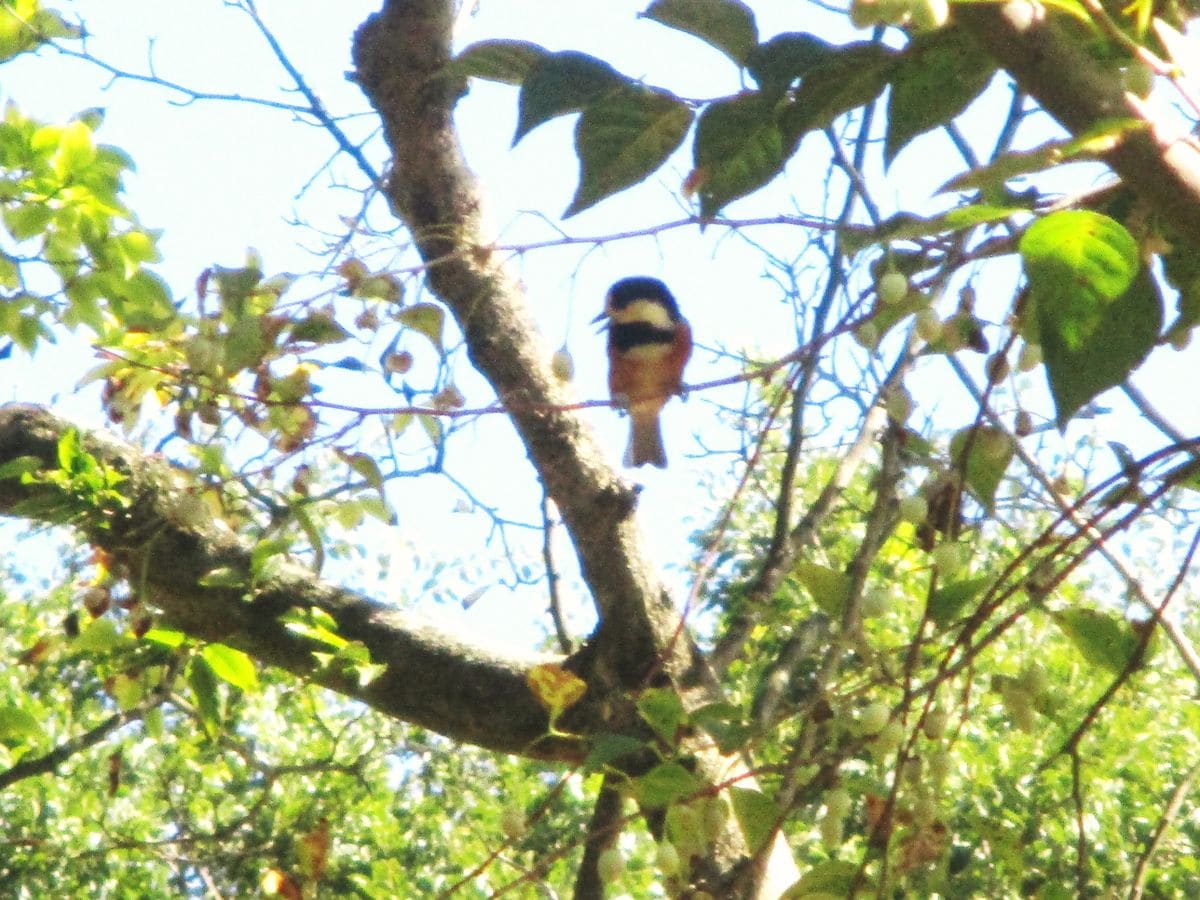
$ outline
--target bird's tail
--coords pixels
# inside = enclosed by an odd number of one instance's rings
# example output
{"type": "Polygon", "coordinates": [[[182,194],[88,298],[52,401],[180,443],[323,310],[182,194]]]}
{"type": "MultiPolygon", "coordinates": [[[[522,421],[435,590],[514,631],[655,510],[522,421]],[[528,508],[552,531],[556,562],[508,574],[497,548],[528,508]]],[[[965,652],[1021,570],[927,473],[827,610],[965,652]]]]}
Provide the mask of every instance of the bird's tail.
{"type": "Polygon", "coordinates": [[[637,467],[648,463],[662,469],[668,466],[662,436],[658,411],[651,414],[631,414],[631,423],[630,438],[623,462],[626,467],[637,467]]]}

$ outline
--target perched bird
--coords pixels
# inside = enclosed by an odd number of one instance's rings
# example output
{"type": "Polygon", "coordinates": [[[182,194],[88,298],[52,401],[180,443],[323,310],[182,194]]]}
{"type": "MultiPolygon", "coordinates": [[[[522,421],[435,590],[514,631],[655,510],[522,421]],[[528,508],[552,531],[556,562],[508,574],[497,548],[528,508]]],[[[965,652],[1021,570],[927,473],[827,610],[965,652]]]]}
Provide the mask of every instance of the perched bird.
{"type": "Polygon", "coordinates": [[[649,463],[663,469],[667,464],[659,420],[661,409],[672,395],[683,393],[682,375],[692,351],[692,336],[690,326],[680,313],[676,300],[662,281],[648,277],[631,277],[616,282],[608,291],[604,310],[594,321],[605,321],[608,332],[609,388],[614,405],[627,410],[631,419],[630,441],[624,459],[625,466],[635,467],[649,463]]]}

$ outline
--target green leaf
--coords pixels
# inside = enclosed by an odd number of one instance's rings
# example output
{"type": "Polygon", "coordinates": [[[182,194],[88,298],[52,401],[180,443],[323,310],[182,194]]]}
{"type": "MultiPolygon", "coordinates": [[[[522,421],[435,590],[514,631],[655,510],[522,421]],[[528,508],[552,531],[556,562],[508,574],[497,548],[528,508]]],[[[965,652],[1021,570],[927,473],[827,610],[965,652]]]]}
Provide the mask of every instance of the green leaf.
{"type": "Polygon", "coordinates": [[[212,278],[216,283],[223,310],[234,319],[242,318],[245,314],[247,301],[257,288],[263,276],[261,269],[253,266],[238,268],[212,267],[211,272],[212,278]]]}
{"type": "Polygon", "coordinates": [[[515,85],[521,84],[535,65],[551,54],[545,48],[531,42],[505,39],[497,39],[478,42],[468,46],[445,67],[444,72],[448,74],[466,76],[515,85]]]}
{"type": "Polygon", "coordinates": [[[703,785],[699,779],[678,762],[669,761],[660,764],[645,774],[633,779],[633,794],[642,806],[657,808],[665,807],[676,801],[692,795],[702,789],[703,785]]]}
{"type": "Polygon", "coordinates": [[[702,217],[712,217],[731,201],[751,193],[769,182],[782,171],[785,161],[783,139],[776,117],[775,104],[759,93],[748,93],[708,105],[698,119],[694,144],[694,165],[698,176],[697,183],[702,217]]]}
{"type": "Polygon", "coordinates": [[[370,455],[362,452],[350,453],[340,451],[339,456],[372,487],[382,494],[383,490],[383,476],[376,460],[370,455]]]}
{"type": "Polygon", "coordinates": [[[730,788],[730,797],[733,808],[751,853],[756,853],[764,847],[771,838],[782,819],[781,811],[775,801],[756,789],[735,786],[730,788]]]}
{"type": "Polygon", "coordinates": [[[1006,153],[996,157],[987,165],[972,169],[955,177],[942,186],[939,191],[958,191],[974,188],[982,189],[989,196],[998,196],[1006,181],[1019,176],[1038,172],[1056,165],[1074,160],[1095,158],[1134,131],[1143,129],[1146,123],[1135,119],[1112,119],[1099,122],[1077,137],[1049,142],[1029,150],[1006,153]]]}
{"type": "Polygon", "coordinates": [[[844,572],[839,572],[824,566],[808,562],[802,562],[794,568],[793,573],[812,596],[819,609],[832,616],[840,616],[848,599],[850,587],[850,577],[844,572]]]}
{"type": "Polygon", "coordinates": [[[171,300],[170,289],[161,277],[145,269],[140,269],[129,278],[122,280],[120,293],[109,298],[113,301],[112,306],[128,328],[153,332],[162,330],[176,318],[177,313],[171,300]]]}
{"type": "Polygon", "coordinates": [[[292,507],[292,513],[308,539],[313,552],[313,562],[312,566],[314,573],[319,574],[322,570],[326,555],[324,537],[321,529],[314,520],[307,506],[302,504],[292,507]]]}
{"type": "Polygon", "coordinates": [[[53,162],[55,173],[64,180],[78,174],[77,170],[84,169],[95,160],[97,152],[91,129],[83,121],[75,120],[62,127],[59,139],[59,146],[53,162]]]}
{"type": "Polygon", "coordinates": [[[127,673],[117,673],[108,683],[109,692],[122,711],[127,711],[133,708],[145,698],[149,687],[142,678],[133,676],[127,673]]]}
{"type": "Polygon", "coordinates": [[[907,240],[955,232],[986,224],[1001,222],[1015,215],[1028,213],[1028,208],[1010,205],[972,204],[955,208],[939,215],[926,218],[902,213],[885,220],[869,237],[869,243],[892,240],[907,240]]]}
{"type": "Polygon", "coordinates": [[[82,32],[79,27],[66,21],[58,11],[40,8],[33,15],[30,20],[32,27],[42,39],[67,38],[76,39],[82,37],[82,32]]]}
{"type": "Polygon", "coordinates": [[[646,743],[627,735],[604,733],[595,737],[592,742],[588,754],[583,763],[583,770],[588,771],[598,771],[614,761],[646,750],[646,743]]]}
{"type": "Polygon", "coordinates": [[[555,117],[582,110],[594,100],[620,85],[630,82],[605,61],[573,50],[547,55],[530,68],[523,81],[518,104],[518,121],[513,140],[514,145],[534,128],[555,117]]]}
{"type": "Polygon", "coordinates": [[[395,316],[401,324],[422,334],[430,340],[439,354],[444,353],[443,336],[445,317],[445,311],[441,306],[431,303],[419,303],[402,308],[395,316]]]}
{"type": "Polygon", "coordinates": [[[993,582],[993,576],[980,576],[942,585],[933,592],[928,601],[928,616],[938,627],[945,627],[959,618],[965,606],[989,588],[993,582]]]}
{"type": "Polygon", "coordinates": [[[1162,305],[1155,282],[1140,262],[1137,243],[1125,228],[1113,219],[1087,210],[1060,211],[1033,223],[1022,237],[1019,247],[1030,288],[1048,378],[1061,429],[1083,405],[1105,390],[1119,384],[1145,359],[1157,340],[1162,321],[1162,305]]]}
{"type": "Polygon", "coordinates": [[[340,325],[335,321],[331,313],[325,312],[317,312],[295,323],[291,328],[290,336],[293,341],[306,343],[323,344],[334,344],[348,339],[352,336],[340,325]]]}
{"type": "Polygon", "coordinates": [[[1168,283],[1178,291],[1177,308],[1178,314],[1165,335],[1166,340],[1172,340],[1190,332],[1200,320],[1200,253],[1195,252],[1187,243],[1179,243],[1169,252],[1162,256],[1163,273],[1168,283]]]}
{"type": "Polygon", "coordinates": [[[2,215],[6,227],[14,239],[20,241],[42,234],[53,217],[53,211],[46,203],[27,203],[5,208],[2,215]]]}
{"type": "Polygon", "coordinates": [[[804,76],[790,106],[782,112],[781,125],[787,147],[792,149],[804,134],[827,126],[840,115],[874,100],[887,85],[895,60],[896,52],[874,43],[859,42],[832,49],[826,58],[812,66],[804,76]]]}
{"type": "Polygon", "coordinates": [[[1116,674],[1123,672],[1133,657],[1139,639],[1130,622],[1123,618],[1089,608],[1075,607],[1050,614],[1055,622],[1077,648],[1086,661],[1116,674]]]}
{"type": "Polygon", "coordinates": [[[885,165],[890,165],[902,148],[917,135],[950,121],[958,115],[982,92],[996,72],[996,65],[963,28],[951,27],[919,35],[902,51],[891,74],[891,88],[884,153],[885,165]]]}
{"type": "Polygon", "coordinates": [[[753,11],[739,0],[655,0],[643,15],[666,26],[694,35],[714,47],[739,64],[745,63],[758,42],[758,32],[753,11]]]}
{"type": "Polygon", "coordinates": [[[637,699],[637,709],[642,717],[669,746],[676,746],[679,728],[687,718],[678,694],[672,688],[647,688],[637,699]]]}
{"type": "Polygon", "coordinates": [[[254,368],[263,362],[264,355],[268,347],[264,334],[263,321],[256,317],[245,317],[235,321],[223,341],[223,351],[222,362],[227,373],[234,373],[254,368]]]}
{"type": "Polygon", "coordinates": [[[292,541],[288,538],[269,538],[257,542],[250,554],[250,574],[257,579],[262,573],[268,560],[286,555],[292,548],[292,541]]]}
{"type": "Polygon", "coordinates": [[[581,166],[580,182],[575,197],[563,216],[572,216],[609,196],[641,181],[661,166],[683,140],[692,122],[693,114],[688,106],[671,95],[641,87],[629,87],[613,91],[588,106],[577,124],[575,142],[581,166]]]}
{"type": "Polygon", "coordinates": [[[440,447],[444,437],[440,416],[422,414],[417,416],[418,421],[427,436],[434,447],[440,447]]]}
{"type": "Polygon", "coordinates": [[[745,714],[741,708],[728,702],[720,701],[699,707],[690,713],[689,720],[706,731],[713,737],[722,753],[730,753],[745,743],[754,732],[754,727],[746,721],[745,714]]]}
{"type": "Polygon", "coordinates": [[[810,34],[791,32],[777,35],[754,49],[746,62],[746,66],[763,91],[776,96],[781,93],[819,64],[827,61],[837,53],[837,47],[810,34]]]}
{"type": "Polygon", "coordinates": [[[160,626],[149,629],[142,637],[143,640],[149,641],[171,649],[177,649],[187,641],[186,635],[181,631],[160,626]]]}
{"type": "Polygon", "coordinates": [[[113,622],[107,618],[100,618],[94,620],[82,629],[80,633],[72,642],[72,648],[78,651],[90,653],[105,653],[114,649],[122,643],[122,637],[117,631],[113,622]]]}
{"type": "Polygon", "coordinates": [[[196,707],[207,732],[214,736],[218,730],[221,717],[220,698],[217,687],[217,682],[210,664],[202,656],[193,656],[189,661],[187,669],[187,681],[192,691],[196,707]]]}
{"type": "Polygon", "coordinates": [[[41,468],[42,462],[38,457],[25,455],[16,457],[0,465],[0,480],[12,478],[20,478],[23,474],[36,472],[41,468]]]}
{"type": "Polygon", "coordinates": [[[254,690],[258,685],[257,673],[254,663],[248,655],[237,649],[218,643],[211,643],[204,646],[201,653],[216,677],[244,691],[254,690]]]}
{"type": "Polygon", "coordinates": [[[20,741],[24,742],[30,738],[36,738],[44,735],[44,730],[38,718],[27,710],[14,705],[0,705],[0,742],[20,741]]]}
{"type": "MultiPolygon", "coordinates": [[[[817,864],[807,871],[801,879],[787,889],[782,897],[788,900],[798,900],[809,896],[850,897],[860,868],[858,862],[830,859],[817,864]]],[[[860,889],[864,895],[872,890],[871,881],[868,877],[860,882],[860,889]]]]}
{"type": "Polygon", "coordinates": [[[6,0],[0,7],[0,62],[6,61],[24,52],[34,49],[46,41],[58,37],[76,38],[80,36],[79,29],[67,23],[57,11],[42,9],[39,3],[28,0],[6,0]]]}
{"type": "Polygon", "coordinates": [[[1014,455],[1015,449],[1015,439],[1004,430],[990,426],[970,426],[955,433],[950,442],[950,454],[955,466],[964,471],[966,486],[989,513],[993,511],[996,491],[1014,455]],[[964,467],[962,457],[964,450],[968,452],[964,467]]]}

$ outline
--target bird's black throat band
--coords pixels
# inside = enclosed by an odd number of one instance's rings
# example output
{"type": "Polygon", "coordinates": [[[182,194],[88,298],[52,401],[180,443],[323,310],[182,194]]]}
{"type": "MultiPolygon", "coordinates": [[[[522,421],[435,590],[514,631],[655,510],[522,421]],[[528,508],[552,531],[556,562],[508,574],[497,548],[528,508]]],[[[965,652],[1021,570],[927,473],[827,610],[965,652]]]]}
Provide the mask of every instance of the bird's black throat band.
{"type": "Polygon", "coordinates": [[[675,335],[675,329],[657,327],[647,322],[612,323],[609,328],[609,340],[612,347],[619,351],[626,351],[638,347],[650,345],[669,345],[673,342],[675,335]]]}

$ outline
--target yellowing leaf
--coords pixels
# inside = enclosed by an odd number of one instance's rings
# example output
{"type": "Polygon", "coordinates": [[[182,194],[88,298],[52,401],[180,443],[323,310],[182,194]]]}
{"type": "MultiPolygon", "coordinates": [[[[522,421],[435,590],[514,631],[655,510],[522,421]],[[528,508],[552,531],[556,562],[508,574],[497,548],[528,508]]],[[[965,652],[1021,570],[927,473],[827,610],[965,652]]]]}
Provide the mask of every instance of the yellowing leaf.
{"type": "Polygon", "coordinates": [[[404,325],[425,335],[440,353],[444,353],[443,336],[445,312],[441,306],[430,303],[418,303],[404,308],[397,313],[398,320],[404,325]]]}
{"type": "Polygon", "coordinates": [[[526,674],[526,681],[538,702],[548,710],[552,720],[557,719],[561,714],[579,701],[585,695],[587,688],[586,682],[557,664],[547,663],[535,666],[526,674]]]}

